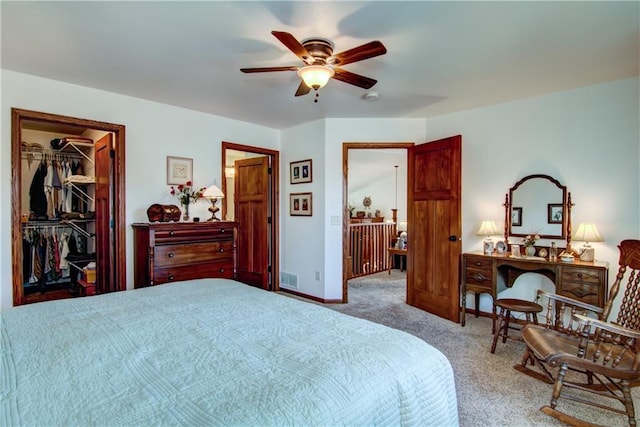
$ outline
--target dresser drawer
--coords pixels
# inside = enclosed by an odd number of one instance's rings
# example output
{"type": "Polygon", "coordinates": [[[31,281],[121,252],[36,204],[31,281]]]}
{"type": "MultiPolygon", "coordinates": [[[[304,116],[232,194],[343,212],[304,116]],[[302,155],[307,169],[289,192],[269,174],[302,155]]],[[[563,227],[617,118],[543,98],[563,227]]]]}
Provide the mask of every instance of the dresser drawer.
{"type": "Polygon", "coordinates": [[[154,284],[161,284],[171,282],[210,277],[221,278],[233,278],[234,274],[233,267],[233,259],[214,261],[208,263],[176,267],[160,268],[154,270],[154,284]]]}
{"type": "Polygon", "coordinates": [[[478,287],[488,289],[492,289],[493,277],[493,265],[492,260],[478,257],[466,257],[466,265],[464,273],[465,281],[467,287],[478,287]]]}
{"type": "Polygon", "coordinates": [[[227,240],[231,241],[233,238],[233,226],[216,228],[204,227],[186,228],[177,226],[174,228],[160,229],[155,232],[155,239],[156,245],[160,245],[183,242],[187,241],[190,242],[217,240],[227,240]]]}
{"type": "Polygon", "coordinates": [[[232,241],[212,241],[214,242],[191,243],[185,244],[163,245],[155,247],[154,266],[158,268],[184,265],[203,262],[213,260],[227,259],[233,256],[233,245],[232,241]]]}
{"type": "Polygon", "coordinates": [[[561,288],[559,293],[565,296],[579,300],[593,305],[602,306],[604,302],[604,290],[602,286],[606,279],[604,270],[566,266],[562,266],[560,273],[560,284],[561,288]]]}

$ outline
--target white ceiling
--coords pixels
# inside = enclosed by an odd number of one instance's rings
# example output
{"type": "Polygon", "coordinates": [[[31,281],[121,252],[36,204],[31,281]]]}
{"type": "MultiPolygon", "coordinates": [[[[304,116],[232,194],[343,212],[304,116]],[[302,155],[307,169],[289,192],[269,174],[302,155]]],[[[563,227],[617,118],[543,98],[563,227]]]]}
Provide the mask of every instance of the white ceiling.
{"type": "Polygon", "coordinates": [[[280,129],[321,118],[358,117],[426,117],[640,75],[639,1],[605,2],[459,2],[455,1],[389,2],[292,1],[284,2],[13,2],[1,1],[2,68],[150,100],[280,129]],[[389,51],[386,55],[343,66],[346,70],[377,79],[378,101],[364,101],[365,90],[334,80],[321,90],[318,104],[313,103],[313,94],[294,98],[299,81],[295,72],[244,74],[238,70],[243,67],[256,67],[301,65],[301,61],[269,33],[273,30],[289,32],[299,40],[315,36],[331,39],[337,53],[379,39],[389,51]]]}

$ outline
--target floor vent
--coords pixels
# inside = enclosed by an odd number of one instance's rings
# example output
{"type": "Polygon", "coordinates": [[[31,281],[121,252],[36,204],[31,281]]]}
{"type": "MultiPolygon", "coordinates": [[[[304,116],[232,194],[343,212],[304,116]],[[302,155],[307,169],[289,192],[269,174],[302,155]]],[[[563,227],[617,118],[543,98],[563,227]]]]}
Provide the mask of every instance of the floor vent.
{"type": "Polygon", "coordinates": [[[298,276],[299,275],[282,271],[280,273],[280,284],[282,287],[296,289],[298,288],[298,276]]]}

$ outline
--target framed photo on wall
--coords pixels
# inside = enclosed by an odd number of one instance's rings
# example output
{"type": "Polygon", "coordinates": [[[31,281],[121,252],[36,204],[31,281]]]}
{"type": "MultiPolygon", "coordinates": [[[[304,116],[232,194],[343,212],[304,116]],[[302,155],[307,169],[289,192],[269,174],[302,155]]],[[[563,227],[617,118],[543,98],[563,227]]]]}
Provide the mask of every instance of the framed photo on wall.
{"type": "Polygon", "coordinates": [[[312,192],[306,193],[290,193],[290,216],[312,216],[312,192]]]}
{"type": "Polygon", "coordinates": [[[522,226],[522,207],[514,207],[512,208],[511,219],[511,225],[514,226],[522,226]]]}
{"type": "Polygon", "coordinates": [[[312,162],[311,158],[306,160],[298,161],[290,163],[290,183],[293,184],[308,183],[312,182],[312,162]]]}
{"type": "Polygon", "coordinates": [[[167,156],[167,185],[184,185],[189,181],[193,181],[193,159],[179,157],[167,156]]]}
{"type": "Polygon", "coordinates": [[[548,204],[548,224],[562,224],[563,216],[563,204],[548,204]]]}

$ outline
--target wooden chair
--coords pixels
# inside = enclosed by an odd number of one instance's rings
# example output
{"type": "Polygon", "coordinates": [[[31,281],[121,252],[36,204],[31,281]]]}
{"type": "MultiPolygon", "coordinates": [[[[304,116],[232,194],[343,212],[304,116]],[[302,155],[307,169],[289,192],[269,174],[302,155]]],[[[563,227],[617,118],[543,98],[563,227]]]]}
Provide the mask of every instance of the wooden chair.
{"type": "Polygon", "coordinates": [[[554,311],[547,315],[547,325],[527,325],[522,330],[522,336],[528,350],[525,356],[535,361],[543,370],[542,378],[555,383],[550,405],[541,407],[542,411],[568,424],[583,426],[589,424],[557,409],[558,399],[563,398],[627,415],[630,425],[636,426],[634,407],[630,392],[631,387],[640,383],[640,304],[640,240],[625,240],[620,243],[619,269],[608,300],[603,311],[594,310],[554,296],[547,306],[554,311]],[[623,283],[627,271],[629,273],[623,298],[616,322],[605,322],[615,296],[623,283]],[[624,409],[607,404],[567,393],[567,389],[577,389],[615,400],[621,403],[624,409]],[[571,315],[567,324],[564,315],[571,315]],[[551,371],[557,369],[554,376],[551,371]]]}

